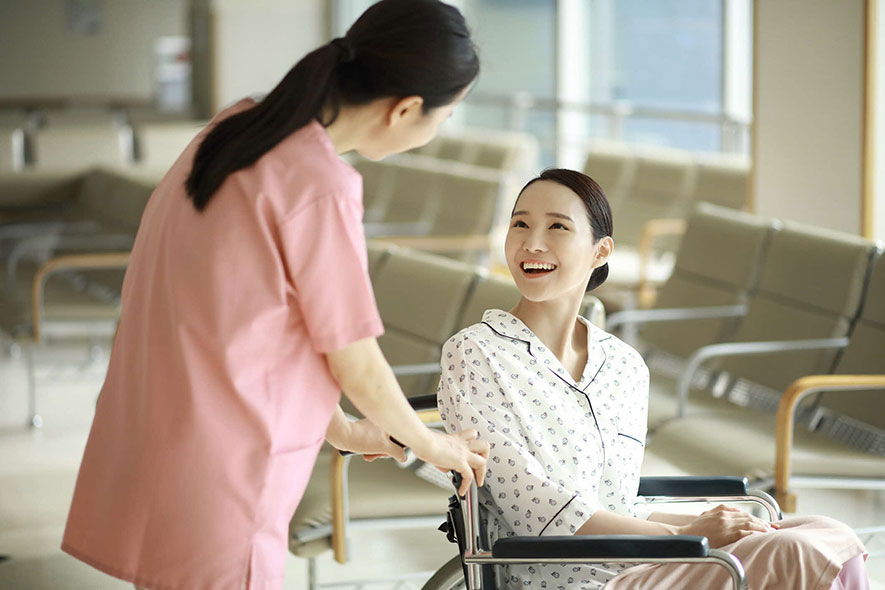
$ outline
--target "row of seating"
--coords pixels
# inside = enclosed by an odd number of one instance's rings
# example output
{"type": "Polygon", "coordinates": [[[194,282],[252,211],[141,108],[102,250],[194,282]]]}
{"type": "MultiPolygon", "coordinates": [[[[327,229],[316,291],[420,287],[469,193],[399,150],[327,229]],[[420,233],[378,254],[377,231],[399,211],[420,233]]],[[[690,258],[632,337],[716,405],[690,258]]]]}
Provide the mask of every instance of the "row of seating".
{"type": "Polygon", "coordinates": [[[69,170],[81,170],[95,165],[116,166],[133,166],[153,170],[164,170],[169,168],[177,157],[205,124],[199,121],[177,122],[150,122],[133,126],[112,121],[88,122],[61,122],[30,130],[25,127],[0,124],[0,173],[7,172],[26,171],[31,169],[52,171],[69,170]]]}
{"type": "MultiPolygon", "coordinates": [[[[594,141],[589,144],[584,168],[585,172],[596,180],[604,189],[612,206],[618,243],[637,247],[646,222],[654,219],[671,218],[686,219],[696,202],[704,201],[735,209],[744,209],[747,202],[747,186],[750,163],[745,156],[692,152],[684,150],[646,147],[607,141],[594,141]]],[[[676,242],[663,243],[669,249],[675,248],[676,242]]]]}
{"type": "MultiPolygon", "coordinates": [[[[96,169],[79,173],[24,173],[0,175],[0,256],[3,260],[4,274],[0,291],[0,339],[9,351],[24,351],[32,361],[38,344],[48,339],[74,340],[90,345],[113,334],[119,311],[119,295],[124,271],[144,207],[156,184],[157,178],[96,169]]],[[[40,426],[33,362],[29,362],[29,410],[31,423],[40,426]]]]}
{"type": "Polygon", "coordinates": [[[513,176],[506,172],[422,156],[411,156],[379,161],[355,159],[354,166],[363,175],[366,235],[410,247],[431,251],[474,262],[490,256],[492,234],[501,227],[513,192],[513,176]]]}
{"type": "Polygon", "coordinates": [[[653,309],[622,312],[609,317],[609,327],[634,338],[653,370],[649,417],[652,434],[648,446],[652,460],[664,460],[656,469],[669,474],[673,468],[699,475],[743,474],[760,483],[778,478],[778,499],[788,511],[795,506],[787,484],[885,487],[885,398],[880,390],[843,393],[845,389],[861,390],[885,387],[885,260],[882,244],[824,229],[757,216],[704,204],[690,216],[672,276],[662,287],[653,309]],[[803,399],[797,408],[797,394],[784,394],[796,380],[809,375],[855,375],[878,375],[874,378],[824,380],[828,385],[815,385],[816,395],[803,399]],[[803,426],[789,447],[794,421],[803,426]],[[786,466],[791,460],[793,472],[787,479],[786,466]],[[833,479],[850,477],[848,484],[833,479]]]}

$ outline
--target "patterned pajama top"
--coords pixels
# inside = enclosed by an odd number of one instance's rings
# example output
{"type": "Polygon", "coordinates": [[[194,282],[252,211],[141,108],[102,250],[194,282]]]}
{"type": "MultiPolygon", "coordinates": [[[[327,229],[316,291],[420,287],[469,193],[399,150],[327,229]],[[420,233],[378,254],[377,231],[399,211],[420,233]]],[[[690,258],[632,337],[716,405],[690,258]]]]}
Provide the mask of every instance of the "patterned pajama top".
{"type": "MultiPolygon", "coordinates": [[[[646,519],[652,512],[637,492],[646,431],[649,372],[641,356],[628,345],[580,317],[588,331],[588,361],[577,383],[554,355],[521,320],[502,310],[487,310],[481,322],[463,330],[444,343],[437,403],[448,432],[472,428],[491,444],[486,481],[478,496],[492,540],[511,535],[572,535],[599,509],[646,519]]],[[[507,566],[497,576],[506,587],[561,590],[598,589],[630,564],[610,563],[593,567],[586,565],[507,566]]]]}

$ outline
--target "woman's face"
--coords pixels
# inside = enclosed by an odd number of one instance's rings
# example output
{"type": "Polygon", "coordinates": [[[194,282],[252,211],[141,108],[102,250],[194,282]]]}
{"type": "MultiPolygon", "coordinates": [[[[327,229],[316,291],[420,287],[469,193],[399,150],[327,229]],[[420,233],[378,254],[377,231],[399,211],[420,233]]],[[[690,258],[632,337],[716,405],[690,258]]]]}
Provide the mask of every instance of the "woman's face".
{"type": "Polygon", "coordinates": [[[404,152],[425,145],[436,136],[440,126],[451,116],[454,110],[467,94],[469,87],[463,90],[451,103],[425,111],[420,97],[408,97],[392,104],[388,112],[384,114],[384,122],[358,150],[363,156],[376,161],[390,154],[404,152]]]}
{"type": "Polygon", "coordinates": [[[531,301],[546,301],[566,295],[583,294],[593,270],[605,263],[611,249],[611,238],[595,241],[582,199],[568,188],[553,181],[540,180],[529,185],[518,198],[511,219],[505,243],[505,255],[510,270],[523,297],[531,301]]]}

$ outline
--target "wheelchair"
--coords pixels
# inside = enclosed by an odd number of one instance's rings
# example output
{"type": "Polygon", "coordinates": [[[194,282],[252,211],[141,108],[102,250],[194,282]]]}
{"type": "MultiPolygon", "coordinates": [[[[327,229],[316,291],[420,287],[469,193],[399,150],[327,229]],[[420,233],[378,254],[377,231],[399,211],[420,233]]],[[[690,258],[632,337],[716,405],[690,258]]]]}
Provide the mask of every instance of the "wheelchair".
{"type": "MultiPolygon", "coordinates": [[[[541,537],[517,536],[499,539],[490,547],[489,536],[480,517],[475,481],[465,496],[461,498],[456,492],[449,500],[447,519],[440,528],[451,542],[458,544],[458,555],[442,566],[423,586],[421,590],[497,590],[503,586],[496,581],[495,566],[511,564],[589,564],[609,562],[644,563],[713,563],[725,568],[729,573],[735,590],[748,590],[743,565],[735,556],[723,550],[710,548],[706,537],[684,535],[670,536],[623,535],[586,535],[541,537]]],[[[783,518],[776,500],[761,490],[748,490],[746,477],[675,477],[642,477],[638,492],[650,503],[715,502],[752,502],[773,521],[783,518]]],[[[460,478],[456,473],[452,478],[455,490],[459,488],[460,478]]]]}

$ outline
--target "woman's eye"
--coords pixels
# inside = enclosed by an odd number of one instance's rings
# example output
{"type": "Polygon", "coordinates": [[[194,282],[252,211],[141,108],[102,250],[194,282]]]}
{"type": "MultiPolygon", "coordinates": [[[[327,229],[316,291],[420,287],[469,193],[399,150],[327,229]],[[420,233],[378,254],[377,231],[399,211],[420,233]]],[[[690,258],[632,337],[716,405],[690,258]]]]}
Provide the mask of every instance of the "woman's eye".
{"type": "Polygon", "coordinates": [[[516,220],[518,221],[514,222],[512,227],[519,228],[524,228],[528,227],[526,223],[520,220],[516,220]]]}
{"type": "Polygon", "coordinates": [[[553,223],[550,227],[550,229],[558,229],[567,230],[568,228],[562,224],[557,222],[553,223]]]}

